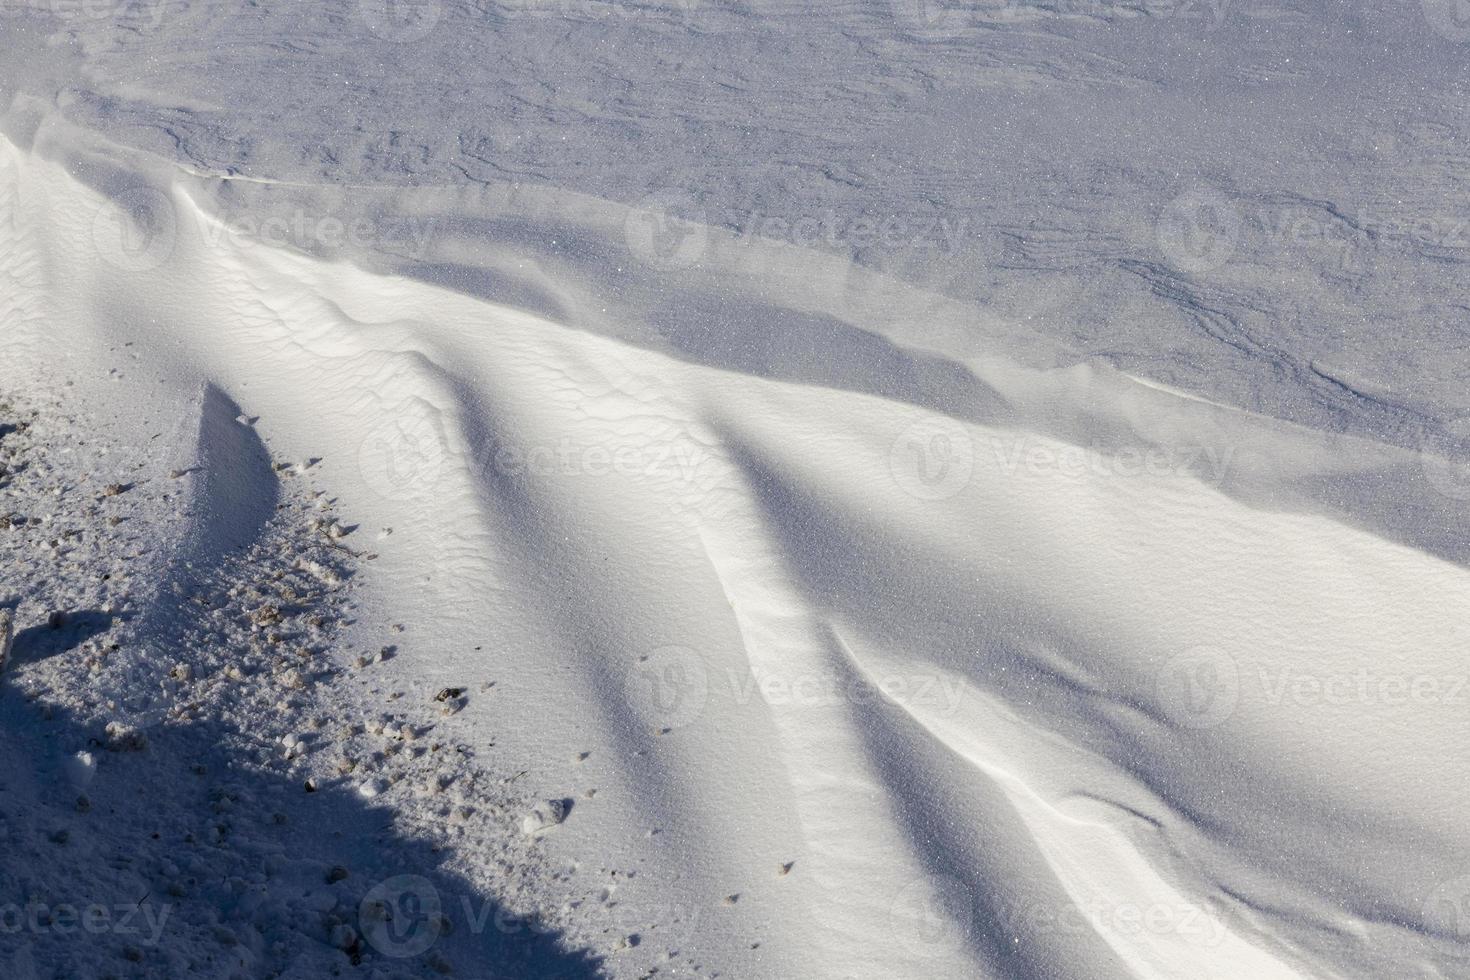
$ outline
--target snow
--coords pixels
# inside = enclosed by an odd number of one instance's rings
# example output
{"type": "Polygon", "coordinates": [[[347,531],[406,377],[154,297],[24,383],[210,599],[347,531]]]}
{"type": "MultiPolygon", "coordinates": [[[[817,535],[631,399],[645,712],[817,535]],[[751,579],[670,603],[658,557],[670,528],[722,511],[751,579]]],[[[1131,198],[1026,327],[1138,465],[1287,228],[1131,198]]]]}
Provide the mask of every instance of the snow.
{"type": "Polygon", "coordinates": [[[987,2],[757,0],[140,3],[5,3],[0,16],[0,917],[0,976],[31,977],[1462,977],[1470,960],[1466,635],[1470,449],[1463,331],[1465,38],[1447,4],[987,2]]]}

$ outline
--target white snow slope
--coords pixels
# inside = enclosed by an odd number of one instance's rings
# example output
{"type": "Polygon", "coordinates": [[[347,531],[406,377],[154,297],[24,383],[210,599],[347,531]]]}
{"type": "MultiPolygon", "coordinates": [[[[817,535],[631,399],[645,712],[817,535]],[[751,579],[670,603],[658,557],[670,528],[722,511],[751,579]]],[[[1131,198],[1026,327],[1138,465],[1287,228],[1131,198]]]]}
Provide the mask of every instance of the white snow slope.
{"type": "MultiPolygon", "coordinates": [[[[198,447],[197,503],[136,518],[177,569],[226,568],[234,522],[258,539],[280,481],[232,462],[236,407],[274,459],[306,473],[350,532],[352,598],[322,682],[262,732],[298,713],[424,711],[436,739],[486,769],[461,805],[495,815],[476,831],[433,837],[452,812],[392,773],[323,775],[345,800],[286,845],[288,859],[392,822],[395,840],[360,848],[351,880],[436,902],[449,933],[422,916],[376,931],[359,891],[331,898],[364,943],[322,932],[317,953],[271,933],[297,914],[284,886],[248,957],[208,931],[210,890],[167,897],[205,937],[164,927],[137,959],[109,934],[59,944],[44,921],[8,930],[0,894],[0,952],[39,976],[402,975],[1105,978],[1470,977],[1470,617],[1464,268],[1466,28],[1448,4],[1282,4],[785,2],[142,3],[7,5],[0,175],[0,396],[95,417],[116,446],[143,446],[167,427],[157,460],[198,447]],[[528,946],[526,921],[474,914],[490,902],[534,917],[551,939],[528,946]],[[434,714],[442,688],[466,689],[458,713],[434,714]],[[396,655],[359,670],[353,658],[388,643],[396,655]]],[[[128,634],[188,646],[182,602],[140,585],[128,634]]],[[[45,780],[62,772],[33,716],[7,707],[7,760],[45,780]]],[[[34,702],[68,699],[67,676],[19,649],[13,666],[34,702]]],[[[160,773],[189,725],[144,714],[160,773]]],[[[25,629],[44,626],[46,597],[11,595],[25,629]]],[[[111,483],[77,461],[73,482],[111,483]]],[[[74,835],[127,834],[79,820],[74,835]]]]}

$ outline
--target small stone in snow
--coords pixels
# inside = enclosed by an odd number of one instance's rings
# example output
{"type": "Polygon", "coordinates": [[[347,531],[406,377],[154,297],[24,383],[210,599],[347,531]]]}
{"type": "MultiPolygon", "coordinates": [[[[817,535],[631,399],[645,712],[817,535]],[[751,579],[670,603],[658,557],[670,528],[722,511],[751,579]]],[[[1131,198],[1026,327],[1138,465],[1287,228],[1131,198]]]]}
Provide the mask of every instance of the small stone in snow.
{"type": "Polygon", "coordinates": [[[265,605],[251,614],[251,621],[258,626],[274,625],[282,621],[282,615],[277,607],[270,605],[265,605]]]}

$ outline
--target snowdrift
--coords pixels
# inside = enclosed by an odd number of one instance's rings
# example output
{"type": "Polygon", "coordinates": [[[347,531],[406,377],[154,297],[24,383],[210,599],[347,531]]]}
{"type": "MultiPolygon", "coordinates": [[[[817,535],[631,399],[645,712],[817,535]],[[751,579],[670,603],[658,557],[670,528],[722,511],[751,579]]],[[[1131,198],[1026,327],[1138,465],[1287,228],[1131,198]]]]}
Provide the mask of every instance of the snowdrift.
{"type": "MultiPolygon", "coordinates": [[[[1470,598],[1453,463],[1346,432],[1313,431],[1143,382],[970,307],[795,246],[745,240],[663,210],[520,186],[442,191],[289,187],[187,173],[36,113],[16,116],[0,157],[0,384],[23,390],[39,366],[101,380],[126,348],[130,367],[110,396],[125,419],[132,385],[206,393],[200,455],[242,457],[234,415],[247,412],[285,458],[316,460],[339,508],[379,536],[358,611],[364,624],[403,626],[393,677],[412,690],[495,682],[449,722],[459,740],[573,810],[541,843],[581,886],[606,878],[605,901],[580,907],[571,941],[609,953],[612,972],[634,976],[672,951],[735,976],[1242,977],[1458,975],[1463,959],[1470,720],[1463,649],[1470,598]],[[411,233],[346,240],[354,221],[411,233]],[[290,240],[297,219],[335,233],[290,240]]],[[[231,523],[256,524],[274,504],[270,470],[223,471],[204,463],[231,523]]],[[[207,562],[237,529],[217,533],[183,564],[207,562]]]]}

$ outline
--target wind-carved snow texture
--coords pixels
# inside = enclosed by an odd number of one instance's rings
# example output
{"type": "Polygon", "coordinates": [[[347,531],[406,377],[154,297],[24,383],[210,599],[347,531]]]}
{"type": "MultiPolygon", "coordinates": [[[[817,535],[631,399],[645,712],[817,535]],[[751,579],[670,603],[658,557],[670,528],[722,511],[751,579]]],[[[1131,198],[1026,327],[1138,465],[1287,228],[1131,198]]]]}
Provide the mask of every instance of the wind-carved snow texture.
{"type": "Polygon", "coordinates": [[[5,822],[18,859],[0,867],[17,908],[96,897],[168,920],[157,943],[0,915],[0,961],[23,975],[409,974],[802,977],[1463,977],[1470,971],[1466,623],[1470,616],[1470,363],[1464,356],[1466,26],[1452,3],[797,0],[6,4],[0,78],[0,385],[18,396],[0,452],[16,454],[0,597],[17,615],[3,698],[5,822]]]}
{"type": "MultiPolygon", "coordinates": [[[[67,115],[203,172],[276,182],[414,187],[548,185],[634,205],[647,199],[716,227],[849,254],[866,266],[920,280],[1170,385],[1210,387],[1235,404],[1323,427],[1360,417],[1379,435],[1410,445],[1438,405],[1466,414],[1464,366],[1420,356],[1409,343],[1380,358],[1372,345],[1382,321],[1433,350],[1460,304],[1454,285],[1467,252],[1466,192],[1453,177],[1467,164],[1458,115],[1459,52],[1439,0],[1384,6],[1190,0],[958,3],[935,0],[864,0],[839,6],[764,2],[433,2],[418,4],[126,4],[118,17],[70,17],[62,26],[86,49],[93,85],[69,91],[67,115]],[[1343,390],[1311,370],[1314,362],[1349,373],[1362,361],[1384,376],[1372,399],[1343,390]],[[1171,210],[1199,233],[1194,240],[1160,237],[1156,217],[1171,210]],[[380,20],[422,9],[422,29],[390,30],[380,20]],[[210,39],[208,54],[173,42],[185,32],[210,39]],[[162,92],[189,92],[175,105],[162,92]]],[[[401,225],[381,235],[414,252],[423,242],[401,225]]]]}
{"type": "Polygon", "coordinates": [[[217,592],[230,589],[228,576],[239,553],[256,545],[276,510],[279,488],[269,455],[252,429],[239,421],[243,412],[213,385],[205,385],[196,413],[198,431],[193,441],[184,443],[185,456],[176,470],[183,499],[185,531],[175,545],[151,557],[153,567],[149,576],[157,590],[130,630],[128,646],[110,656],[102,677],[104,690],[125,704],[132,700],[131,711],[152,723],[167,711],[156,695],[171,666],[169,651],[180,650],[197,626],[197,613],[208,582],[217,592]]]}

